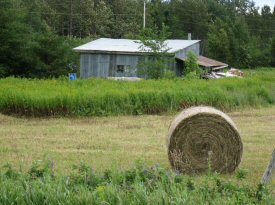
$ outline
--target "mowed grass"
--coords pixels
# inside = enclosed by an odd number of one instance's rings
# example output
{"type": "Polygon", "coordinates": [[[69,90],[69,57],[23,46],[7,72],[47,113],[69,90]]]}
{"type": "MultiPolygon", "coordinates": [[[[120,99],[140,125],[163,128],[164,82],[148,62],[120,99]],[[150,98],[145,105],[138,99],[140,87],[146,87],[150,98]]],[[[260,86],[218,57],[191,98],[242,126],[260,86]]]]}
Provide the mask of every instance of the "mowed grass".
{"type": "MultiPolygon", "coordinates": [[[[69,173],[73,165],[78,165],[82,162],[94,168],[96,172],[100,172],[111,167],[132,168],[137,160],[141,160],[149,166],[159,164],[163,167],[169,168],[166,149],[166,136],[169,125],[174,117],[172,114],[159,116],[155,115],[106,117],[82,118],[18,118],[2,115],[0,115],[0,166],[10,163],[18,169],[25,171],[29,170],[33,161],[46,159],[54,162],[54,170],[57,175],[64,175],[69,173]]],[[[275,106],[258,109],[248,109],[229,113],[239,129],[244,145],[244,151],[242,161],[240,167],[248,171],[247,179],[249,183],[256,184],[258,183],[270,159],[272,151],[275,146],[275,106]]]]}

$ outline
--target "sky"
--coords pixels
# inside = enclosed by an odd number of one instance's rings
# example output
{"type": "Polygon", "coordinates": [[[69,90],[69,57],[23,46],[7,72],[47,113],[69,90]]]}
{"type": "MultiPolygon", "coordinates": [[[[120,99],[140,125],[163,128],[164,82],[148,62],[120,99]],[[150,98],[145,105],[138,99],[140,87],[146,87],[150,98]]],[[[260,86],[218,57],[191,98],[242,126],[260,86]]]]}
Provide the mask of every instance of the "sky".
{"type": "Polygon", "coordinates": [[[275,0],[254,0],[254,2],[255,2],[257,6],[261,7],[265,5],[268,5],[273,9],[275,5],[275,0]]]}

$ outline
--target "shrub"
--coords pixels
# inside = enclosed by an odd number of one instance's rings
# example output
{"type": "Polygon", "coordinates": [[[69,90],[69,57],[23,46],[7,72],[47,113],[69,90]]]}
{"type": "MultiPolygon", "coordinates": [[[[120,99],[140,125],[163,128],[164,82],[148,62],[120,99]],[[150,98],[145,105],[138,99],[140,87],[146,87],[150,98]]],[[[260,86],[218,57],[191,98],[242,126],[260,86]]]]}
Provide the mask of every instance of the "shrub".
{"type": "Polygon", "coordinates": [[[175,79],[176,77],[176,76],[175,72],[171,71],[167,70],[169,71],[164,72],[163,77],[165,79],[175,79]]]}
{"type": "Polygon", "coordinates": [[[185,62],[185,72],[186,78],[191,79],[197,79],[201,77],[202,71],[199,66],[197,62],[198,60],[197,56],[191,51],[190,51],[187,56],[187,58],[185,62]]]}

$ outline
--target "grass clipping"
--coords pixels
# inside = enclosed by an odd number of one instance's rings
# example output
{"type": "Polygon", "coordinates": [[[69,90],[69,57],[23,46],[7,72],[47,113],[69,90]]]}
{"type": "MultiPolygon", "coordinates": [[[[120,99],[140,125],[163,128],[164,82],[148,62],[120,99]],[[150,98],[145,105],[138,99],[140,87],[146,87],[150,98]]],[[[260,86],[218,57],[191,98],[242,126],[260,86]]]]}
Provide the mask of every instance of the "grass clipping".
{"type": "Polygon", "coordinates": [[[193,107],[182,111],[182,112],[175,118],[170,127],[167,140],[168,142],[168,154],[170,163],[173,169],[181,173],[196,174],[205,172],[209,170],[218,172],[219,173],[231,173],[236,169],[240,162],[242,157],[243,147],[241,139],[237,129],[233,121],[224,113],[211,107],[193,107]]]}

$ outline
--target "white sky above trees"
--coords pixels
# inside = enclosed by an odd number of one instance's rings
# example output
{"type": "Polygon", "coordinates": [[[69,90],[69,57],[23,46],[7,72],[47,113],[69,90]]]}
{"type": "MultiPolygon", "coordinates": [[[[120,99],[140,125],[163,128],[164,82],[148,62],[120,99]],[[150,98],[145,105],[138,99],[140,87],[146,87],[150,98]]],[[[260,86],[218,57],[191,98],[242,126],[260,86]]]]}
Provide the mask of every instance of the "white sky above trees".
{"type": "Polygon", "coordinates": [[[257,6],[261,7],[265,5],[269,5],[271,7],[272,11],[275,5],[275,0],[253,0],[256,4],[257,6]]]}

